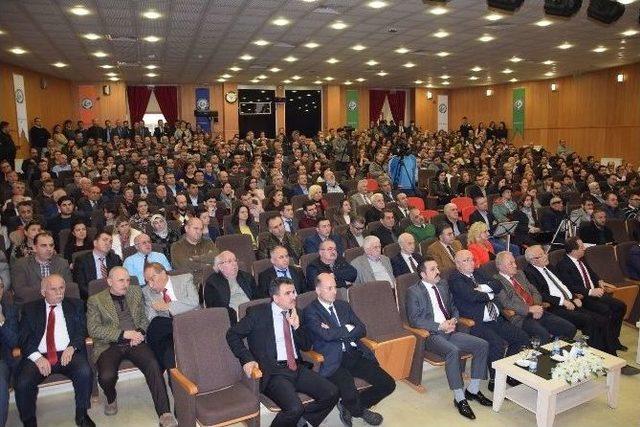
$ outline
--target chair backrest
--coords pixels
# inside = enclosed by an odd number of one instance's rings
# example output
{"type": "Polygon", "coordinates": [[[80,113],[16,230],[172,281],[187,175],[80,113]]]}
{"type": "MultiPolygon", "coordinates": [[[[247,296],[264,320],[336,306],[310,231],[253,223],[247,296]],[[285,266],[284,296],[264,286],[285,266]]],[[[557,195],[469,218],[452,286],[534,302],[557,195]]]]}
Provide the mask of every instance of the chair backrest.
{"type": "Polygon", "coordinates": [[[368,178],[367,181],[367,191],[372,192],[374,192],[378,190],[379,189],[379,185],[376,179],[368,178]]]}
{"type": "Polygon", "coordinates": [[[479,267],[479,271],[486,276],[486,277],[491,278],[498,273],[495,260],[492,260],[488,262],[479,267]]]}
{"type": "Polygon", "coordinates": [[[563,258],[566,253],[567,252],[563,249],[555,249],[557,250],[550,251],[548,254],[549,263],[553,266],[557,265],[558,262],[563,258]]]}
{"type": "Polygon", "coordinates": [[[229,250],[235,254],[237,259],[249,264],[249,268],[256,259],[254,251],[251,236],[244,234],[231,234],[221,236],[216,239],[216,246],[221,251],[229,250]]]}
{"type": "Polygon", "coordinates": [[[265,258],[267,259],[256,260],[258,261],[253,262],[252,268],[254,277],[257,285],[258,281],[258,278],[260,273],[268,269],[272,266],[270,258],[265,258]]]}
{"type": "Polygon", "coordinates": [[[427,251],[430,245],[434,243],[437,239],[438,238],[429,238],[420,242],[419,247],[420,252],[423,256],[427,256],[427,251]]]}
{"type": "Polygon", "coordinates": [[[615,247],[608,245],[599,245],[595,246],[592,246],[586,249],[584,257],[584,261],[588,264],[599,277],[606,282],[613,284],[621,284],[625,283],[624,275],[618,264],[615,254],[615,247]]]}
{"type": "Polygon", "coordinates": [[[324,194],[324,199],[326,200],[329,207],[339,207],[344,199],[345,199],[345,194],[343,193],[326,193],[328,194],[324,194]]]}
{"type": "Polygon", "coordinates": [[[628,232],[627,227],[627,221],[623,219],[619,219],[615,218],[616,219],[608,219],[605,224],[611,229],[614,239],[618,243],[626,242],[632,240],[628,232]]]}
{"type": "Polygon", "coordinates": [[[308,265],[316,259],[320,257],[318,253],[312,253],[310,254],[305,254],[301,256],[300,261],[300,266],[303,271],[304,274],[306,275],[308,265]]]}
{"type": "Polygon", "coordinates": [[[74,252],[72,255],[72,264],[75,264],[77,258],[88,253],[92,252],[92,250],[82,250],[80,251],[74,252]]]}
{"type": "Polygon", "coordinates": [[[383,341],[395,336],[400,336],[405,335],[395,299],[393,290],[388,281],[374,281],[356,285],[349,287],[349,301],[355,313],[366,326],[367,330],[367,336],[376,341],[383,341]]]}
{"type": "Polygon", "coordinates": [[[378,228],[382,225],[380,221],[373,221],[366,225],[366,232],[368,235],[371,234],[378,228]]]}
{"type": "Polygon", "coordinates": [[[344,236],[349,229],[349,225],[345,224],[341,225],[334,226],[333,231],[334,233],[339,235],[340,236],[344,236]]]}
{"type": "Polygon", "coordinates": [[[248,309],[254,306],[269,303],[271,302],[271,298],[263,298],[259,299],[253,300],[240,304],[238,307],[237,313],[238,317],[238,320],[242,319],[245,316],[248,309]]]}
{"type": "Polygon", "coordinates": [[[457,207],[459,212],[461,212],[463,208],[469,206],[473,206],[473,200],[469,197],[455,197],[451,199],[451,203],[455,204],[457,207]]]}
{"type": "Polygon", "coordinates": [[[629,242],[625,242],[617,244],[615,248],[616,256],[620,268],[624,275],[628,277],[627,262],[629,252],[633,246],[639,243],[631,241],[629,242]]]}
{"type": "Polygon", "coordinates": [[[302,243],[309,237],[317,233],[317,231],[315,227],[310,227],[308,228],[298,229],[295,233],[298,237],[302,243]]]}
{"type": "Polygon", "coordinates": [[[235,384],[242,380],[243,371],[238,359],[233,355],[226,341],[226,333],[230,325],[227,308],[208,308],[206,309],[189,311],[173,318],[173,331],[176,366],[189,378],[197,384],[200,393],[218,390],[235,384]]]}
{"type": "Polygon", "coordinates": [[[223,216],[223,232],[226,234],[231,234],[231,224],[232,214],[228,214],[223,216]]]}
{"type": "Polygon", "coordinates": [[[476,210],[475,206],[466,206],[461,209],[462,222],[469,223],[470,217],[472,213],[476,210]]]}
{"type": "Polygon", "coordinates": [[[364,248],[362,247],[357,247],[355,248],[351,248],[346,250],[344,256],[345,260],[350,263],[351,261],[359,256],[364,254],[364,248]]]}
{"type": "Polygon", "coordinates": [[[400,220],[398,226],[400,232],[404,232],[411,224],[411,220],[409,217],[405,217],[400,220]]]}
{"type": "Polygon", "coordinates": [[[291,197],[291,201],[294,210],[301,209],[306,201],[310,200],[308,195],[296,195],[291,197]]]}
{"type": "Polygon", "coordinates": [[[395,242],[387,245],[382,249],[382,253],[386,256],[390,258],[392,258],[397,255],[400,251],[400,247],[399,243],[395,242]]]}
{"type": "Polygon", "coordinates": [[[441,214],[436,210],[428,209],[425,210],[421,210],[421,216],[426,220],[424,221],[430,222],[432,218],[436,217],[441,214]]]}
{"type": "Polygon", "coordinates": [[[316,299],[318,295],[317,294],[313,289],[312,291],[308,291],[304,293],[297,296],[296,303],[299,312],[303,310],[312,302],[316,299]]]}
{"type": "Polygon", "coordinates": [[[398,306],[400,317],[403,323],[408,323],[406,312],[406,297],[407,289],[411,286],[419,281],[420,277],[418,273],[408,273],[396,277],[396,287],[395,289],[398,306]]]}
{"type": "Polygon", "coordinates": [[[407,204],[411,207],[415,207],[421,210],[425,210],[425,204],[424,200],[420,197],[407,197],[407,204]]]}

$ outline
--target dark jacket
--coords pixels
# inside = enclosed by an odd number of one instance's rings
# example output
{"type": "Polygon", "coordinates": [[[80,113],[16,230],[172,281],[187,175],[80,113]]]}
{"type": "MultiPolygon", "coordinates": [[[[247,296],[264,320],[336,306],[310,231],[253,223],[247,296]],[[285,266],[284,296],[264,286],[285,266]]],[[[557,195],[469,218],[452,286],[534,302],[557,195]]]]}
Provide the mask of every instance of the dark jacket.
{"type": "Polygon", "coordinates": [[[481,213],[477,209],[469,216],[469,224],[473,224],[476,222],[481,222],[486,223],[492,236],[494,232],[498,223],[497,219],[495,217],[491,211],[488,211],[486,214],[489,222],[488,225],[481,213]]]}
{"type": "Polygon", "coordinates": [[[4,360],[10,367],[16,362],[12,355],[12,349],[18,345],[19,341],[18,309],[12,304],[3,301],[1,302],[2,310],[2,314],[4,315],[5,321],[2,327],[0,327],[0,360],[4,360]]]}
{"type": "MultiPolygon", "coordinates": [[[[219,272],[215,272],[206,279],[204,291],[204,299],[206,307],[220,307],[229,308],[230,296],[230,289],[228,280],[219,272]]],[[[239,269],[236,280],[246,295],[250,300],[255,299],[257,291],[255,281],[252,275],[239,269]]]]}
{"type": "MultiPolygon", "coordinates": [[[[585,287],[585,286],[582,274],[569,257],[569,256],[565,254],[555,267],[558,277],[569,289],[573,293],[580,294],[586,297],[591,288],[585,287]]],[[[585,267],[586,272],[595,288],[599,287],[598,283],[600,279],[596,273],[581,259],[582,263],[585,267]]]]}
{"type": "MultiPolygon", "coordinates": [[[[256,298],[268,298],[269,294],[268,290],[271,283],[276,279],[277,275],[274,266],[261,272],[258,277],[258,288],[256,291],[256,298]]],[[[293,265],[289,265],[288,268],[297,293],[299,295],[311,289],[306,289],[305,278],[302,269],[293,265]]]]}
{"type": "MultiPolygon", "coordinates": [[[[461,316],[470,318],[479,324],[483,322],[485,304],[491,300],[488,294],[475,290],[476,284],[468,277],[455,270],[450,275],[448,281],[450,291],[453,296],[454,302],[461,316]]],[[[473,274],[477,284],[485,284],[491,287],[494,292],[494,297],[498,295],[502,289],[502,284],[485,276],[480,271],[475,271],[473,274]]],[[[491,301],[496,304],[498,310],[500,311],[502,307],[497,298],[495,298],[491,301]]]]}
{"type": "Polygon", "coordinates": [[[636,244],[630,250],[627,259],[625,272],[628,277],[634,280],[640,280],[640,245],[636,244]]]}
{"type": "MultiPolygon", "coordinates": [[[[72,273],[74,282],[78,284],[79,289],[82,300],[86,302],[88,298],[89,286],[89,282],[98,279],[98,273],[96,269],[93,251],[87,253],[77,257],[72,273]]],[[[110,251],[106,254],[105,263],[108,271],[113,267],[122,265],[122,261],[120,257],[112,251],[110,251]]]]}
{"type": "MultiPolygon", "coordinates": [[[[312,235],[305,239],[304,244],[304,253],[307,254],[312,253],[316,253],[319,251],[319,247],[322,242],[320,237],[317,233],[312,235]]],[[[334,233],[334,234],[329,235],[328,239],[333,240],[336,245],[336,247],[338,254],[343,255],[344,253],[344,246],[341,237],[334,233]]]]}
{"type": "Polygon", "coordinates": [[[579,227],[578,234],[584,243],[594,244],[598,245],[609,244],[615,245],[616,243],[613,236],[612,230],[605,224],[602,228],[598,228],[593,221],[591,221],[579,227]]]}
{"type": "Polygon", "coordinates": [[[383,248],[388,245],[397,241],[399,234],[396,227],[393,228],[393,231],[382,225],[373,230],[371,234],[379,238],[383,248]]]}
{"type": "Polygon", "coordinates": [[[353,283],[357,277],[357,270],[342,257],[339,254],[332,269],[329,265],[323,263],[319,257],[308,264],[305,276],[306,276],[307,289],[315,289],[315,278],[321,273],[333,273],[336,281],[337,287],[347,288],[346,282],[353,283]]]}
{"type": "MultiPolygon", "coordinates": [[[[560,298],[554,296],[550,294],[549,288],[545,279],[541,273],[532,265],[528,262],[523,271],[530,283],[536,287],[542,298],[543,302],[549,303],[552,307],[556,307],[560,306],[560,298]]],[[[554,274],[558,276],[555,271],[548,266],[547,268],[554,274]]],[[[563,282],[565,285],[567,284],[563,282]]]]}
{"type": "MultiPolygon", "coordinates": [[[[399,276],[403,274],[406,274],[411,272],[408,265],[403,257],[401,252],[390,259],[393,270],[394,276],[399,276]]],[[[418,271],[419,271],[420,267],[424,261],[424,257],[418,252],[414,252],[412,255],[416,262],[418,271]]]]}

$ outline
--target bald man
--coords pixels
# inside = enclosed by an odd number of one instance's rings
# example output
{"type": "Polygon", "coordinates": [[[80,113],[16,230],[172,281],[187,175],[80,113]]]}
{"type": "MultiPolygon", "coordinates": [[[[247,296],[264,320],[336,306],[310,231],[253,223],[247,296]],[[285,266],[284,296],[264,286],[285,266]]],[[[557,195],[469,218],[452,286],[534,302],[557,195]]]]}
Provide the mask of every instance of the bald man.
{"type": "Polygon", "coordinates": [[[403,233],[398,237],[398,241],[401,251],[390,259],[392,264],[393,272],[396,277],[402,275],[402,274],[413,273],[419,274],[420,266],[424,261],[423,257],[420,253],[416,252],[416,241],[413,235],[409,233],[403,233]]]}
{"type": "Polygon", "coordinates": [[[204,225],[200,219],[195,217],[190,217],[185,224],[185,234],[177,241],[171,245],[171,259],[176,269],[183,269],[192,271],[194,275],[194,282],[198,287],[204,282],[203,271],[207,263],[212,264],[213,258],[220,252],[212,240],[202,239],[204,225]]]}

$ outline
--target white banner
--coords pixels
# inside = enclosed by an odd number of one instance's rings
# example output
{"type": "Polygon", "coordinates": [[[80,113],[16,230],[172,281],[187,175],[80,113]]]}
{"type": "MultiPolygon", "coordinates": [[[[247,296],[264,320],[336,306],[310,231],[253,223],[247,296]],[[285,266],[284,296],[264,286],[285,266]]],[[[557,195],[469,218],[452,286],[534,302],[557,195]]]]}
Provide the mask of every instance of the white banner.
{"type": "Polygon", "coordinates": [[[437,101],[438,101],[437,105],[438,109],[438,130],[442,130],[447,131],[449,130],[448,125],[448,95],[438,95],[437,101]]]}
{"type": "MultiPolygon", "coordinates": [[[[29,136],[29,131],[26,104],[26,99],[23,76],[18,74],[13,74],[14,91],[14,95],[16,106],[16,110],[18,134],[19,139],[25,138],[28,142],[29,136]]],[[[19,145],[19,140],[15,142],[19,145]]]]}

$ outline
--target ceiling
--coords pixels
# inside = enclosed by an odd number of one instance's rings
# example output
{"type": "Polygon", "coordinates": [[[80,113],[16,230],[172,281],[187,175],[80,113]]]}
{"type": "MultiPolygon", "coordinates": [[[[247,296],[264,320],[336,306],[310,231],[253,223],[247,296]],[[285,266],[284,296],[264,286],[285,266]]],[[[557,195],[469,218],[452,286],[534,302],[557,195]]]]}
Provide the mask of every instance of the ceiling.
{"type": "Polygon", "coordinates": [[[213,82],[228,73],[227,81],[250,85],[261,74],[260,86],[282,84],[312,86],[322,82],[361,84],[372,87],[404,87],[430,84],[434,87],[455,87],[505,82],[511,79],[534,80],[550,78],[640,61],[640,35],[622,36],[623,31],[639,30],[638,17],[639,1],[628,0],[627,10],[619,21],[607,26],[586,18],[587,0],[576,17],[566,20],[548,18],[553,24],[542,28],[533,24],[544,18],[543,0],[527,0],[520,10],[493,22],[485,18],[491,12],[483,0],[455,0],[425,4],[420,0],[386,0],[386,7],[375,9],[368,6],[369,0],[60,0],[0,0],[0,60],[59,77],[83,82],[104,81],[108,72],[117,74],[112,78],[138,84],[197,83],[213,82]],[[69,11],[79,3],[90,13],[79,17],[69,11]],[[163,15],[157,19],[147,19],[141,14],[152,9],[163,15]],[[444,6],[448,12],[439,16],[429,13],[434,6],[444,6]],[[291,22],[283,27],[272,24],[276,18],[286,18],[291,22]],[[342,30],[333,29],[329,25],[339,20],[348,25],[342,30]],[[16,46],[28,51],[20,56],[10,52],[16,46]],[[93,32],[101,38],[89,41],[82,36],[93,32]],[[556,47],[566,41],[574,46],[565,50],[556,47]],[[477,40],[485,34],[494,38],[485,43],[477,40]],[[155,43],[142,40],[148,36],[160,37],[155,43]],[[260,39],[268,41],[266,46],[257,46],[253,42],[260,39]],[[98,58],[92,54],[102,50],[108,57],[98,58]],[[591,51],[600,45],[608,49],[600,53],[591,51]],[[358,43],[367,48],[357,51],[351,48],[358,43]],[[402,47],[410,50],[402,55],[394,51],[402,47]],[[51,65],[57,62],[68,64],[63,69],[51,65]],[[288,55],[298,59],[294,62],[283,61],[288,55]],[[433,34],[442,31],[449,34],[441,38],[433,34]],[[309,42],[318,43],[316,48],[304,47],[309,42]],[[239,59],[244,54],[252,55],[252,60],[239,59]],[[143,67],[149,65],[158,66],[153,72],[143,67]],[[517,63],[508,61],[514,56],[523,60],[517,63]],[[377,65],[365,65],[368,60],[378,61],[377,65]],[[102,69],[99,65],[112,65],[114,69],[102,69]],[[448,52],[449,56],[439,57],[437,52],[448,52]],[[331,58],[340,60],[334,64],[325,62],[331,58]],[[478,72],[470,71],[475,66],[483,68],[478,72]],[[556,61],[551,65],[542,64],[546,60],[556,61]],[[242,68],[235,72],[228,69],[234,66],[242,68]],[[269,71],[273,67],[281,68],[278,72],[269,71]],[[150,71],[158,76],[148,78],[150,71]]]}

